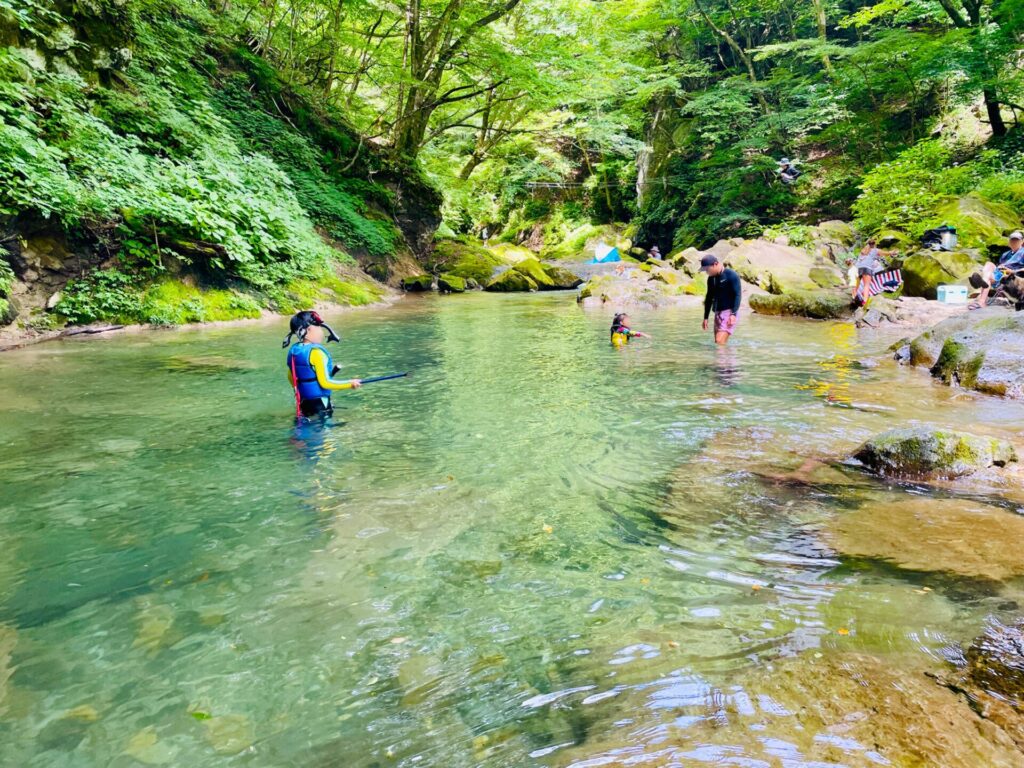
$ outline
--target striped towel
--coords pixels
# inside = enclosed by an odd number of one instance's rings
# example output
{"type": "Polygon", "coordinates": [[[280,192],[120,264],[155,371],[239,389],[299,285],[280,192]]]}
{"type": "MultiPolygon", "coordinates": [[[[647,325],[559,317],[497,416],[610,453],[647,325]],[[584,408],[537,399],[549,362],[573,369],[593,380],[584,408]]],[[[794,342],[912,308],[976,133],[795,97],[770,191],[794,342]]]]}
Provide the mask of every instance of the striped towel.
{"type": "Polygon", "coordinates": [[[868,299],[880,293],[887,291],[893,291],[903,283],[901,270],[895,269],[893,270],[888,270],[877,273],[873,276],[868,288],[868,297],[862,297],[862,288],[858,288],[857,297],[859,303],[863,303],[868,299]]]}

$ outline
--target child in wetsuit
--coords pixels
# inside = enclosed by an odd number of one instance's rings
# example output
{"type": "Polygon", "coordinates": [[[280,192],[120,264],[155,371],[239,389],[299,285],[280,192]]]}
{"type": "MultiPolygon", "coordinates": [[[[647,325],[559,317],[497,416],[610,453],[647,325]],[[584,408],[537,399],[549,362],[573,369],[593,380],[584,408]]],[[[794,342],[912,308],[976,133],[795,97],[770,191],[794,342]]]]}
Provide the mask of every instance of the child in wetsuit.
{"type": "Polygon", "coordinates": [[[627,343],[632,337],[651,338],[648,333],[633,331],[630,327],[630,319],[628,314],[624,313],[615,314],[611,328],[611,342],[613,346],[620,347],[627,343]]]}

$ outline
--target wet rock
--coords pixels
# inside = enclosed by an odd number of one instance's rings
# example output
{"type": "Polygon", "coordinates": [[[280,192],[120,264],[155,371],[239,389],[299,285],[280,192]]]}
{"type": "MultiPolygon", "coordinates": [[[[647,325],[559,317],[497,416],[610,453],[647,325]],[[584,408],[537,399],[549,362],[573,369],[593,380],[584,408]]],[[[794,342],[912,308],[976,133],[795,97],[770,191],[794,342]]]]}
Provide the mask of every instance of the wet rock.
{"type": "Polygon", "coordinates": [[[538,288],[537,284],[527,275],[513,269],[509,269],[499,275],[486,285],[485,290],[492,292],[521,292],[536,291],[538,288]]]}
{"type": "Polygon", "coordinates": [[[408,292],[430,292],[433,288],[433,277],[430,275],[420,275],[403,278],[401,282],[402,289],[408,292]]]}
{"type": "Polygon", "coordinates": [[[870,471],[887,476],[919,478],[964,476],[992,466],[1002,466],[1018,460],[1014,448],[1006,441],[963,433],[918,427],[894,429],[873,438],[866,443],[854,454],[854,458],[862,463],[870,471]]]}
{"type": "Polygon", "coordinates": [[[1024,574],[1024,563],[1019,554],[1019,543],[1024,535],[1024,518],[1003,509],[969,499],[944,499],[917,497],[894,502],[882,496],[864,503],[854,511],[836,515],[825,524],[822,532],[824,540],[836,551],[848,557],[866,558],[883,561],[901,569],[918,572],[950,573],[965,577],[998,581],[1024,574]]]}
{"type": "Polygon", "coordinates": [[[438,290],[443,293],[464,293],[467,287],[466,282],[463,278],[449,274],[444,274],[438,277],[438,290]]]}
{"type": "Polygon", "coordinates": [[[1024,400],[1024,313],[1009,313],[1005,309],[991,307],[973,312],[963,311],[913,339],[910,345],[910,365],[929,367],[933,376],[948,384],[955,384],[989,394],[999,395],[1024,400]]]}
{"type": "Polygon", "coordinates": [[[1024,619],[1010,625],[1005,625],[992,618],[982,634],[974,641],[965,654],[966,670],[969,679],[982,690],[998,694],[1017,707],[1024,707],[1024,619]]]}
{"type": "Polygon", "coordinates": [[[971,273],[979,269],[978,255],[963,251],[948,252],[925,250],[910,254],[903,262],[901,269],[904,281],[904,295],[932,299],[937,298],[937,286],[944,284],[966,284],[966,280],[971,273]]]}
{"type": "Polygon", "coordinates": [[[530,257],[515,264],[512,269],[521,274],[529,278],[535,285],[535,289],[546,290],[554,289],[556,287],[554,281],[545,270],[544,266],[535,258],[530,257]]]}
{"type": "Polygon", "coordinates": [[[849,297],[841,293],[821,291],[802,291],[783,294],[755,294],[750,297],[750,306],[756,312],[767,315],[804,317],[816,319],[835,319],[849,317],[853,312],[849,297]]]}
{"type": "Polygon", "coordinates": [[[630,711],[630,719],[591,728],[588,740],[559,752],[558,765],[578,767],[639,765],[652,768],[711,764],[727,766],[940,766],[944,768],[1019,768],[1023,760],[1009,733],[978,716],[963,698],[927,677],[931,667],[917,655],[903,654],[888,659],[868,654],[831,652],[824,654],[806,653],[730,677],[730,684],[720,688],[688,676],[659,681],[663,686],[673,682],[679,704],[669,709],[651,705],[658,684],[647,685],[630,700],[628,691],[616,697],[620,711],[630,711]]]}

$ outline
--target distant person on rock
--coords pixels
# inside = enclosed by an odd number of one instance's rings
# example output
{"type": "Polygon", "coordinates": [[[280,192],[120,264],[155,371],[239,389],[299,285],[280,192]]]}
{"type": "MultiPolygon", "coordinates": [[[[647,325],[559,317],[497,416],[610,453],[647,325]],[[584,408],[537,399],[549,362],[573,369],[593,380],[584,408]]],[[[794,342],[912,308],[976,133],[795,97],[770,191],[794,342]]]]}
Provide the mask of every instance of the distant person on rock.
{"type": "Polygon", "coordinates": [[[324,345],[326,339],[341,341],[331,328],[323,322],[318,313],[309,311],[297,313],[292,319],[290,332],[283,343],[286,347],[294,334],[299,339],[289,350],[287,361],[289,382],[295,391],[297,416],[309,418],[315,416],[329,416],[333,411],[331,396],[335,391],[360,388],[361,380],[355,379],[342,381],[333,378],[339,369],[334,364],[330,354],[324,345]]]}
{"type": "Polygon", "coordinates": [[[714,336],[716,344],[723,345],[727,343],[735,328],[742,297],[742,290],[739,275],[733,270],[725,267],[715,255],[707,254],[701,258],[700,270],[708,274],[708,285],[704,305],[704,317],[701,329],[707,330],[709,317],[714,310],[714,336]]]}
{"type": "Polygon", "coordinates": [[[981,273],[975,273],[968,279],[972,286],[981,289],[978,298],[967,306],[969,310],[979,309],[987,305],[990,293],[993,287],[997,287],[1005,277],[1019,270],[1024,270],[1024,235],[1019,231],[1015,231],[1009,236],[1008,243],[1009,249],[1002,255],[997,266],[990,262],[985,263],[981,273]]]}
{"type": "Polygon", "coordinates": [[[648,258],[651,260],[661,261],[663,257],[658,246],[655,243],[648,252],[648,258]]]}
{"type": "Polygon", "coordinates": [[[639,331],[635,331],[630,328],[630,316],[626,313],[619,313],[614,316],[611,328],[611,341],[612,345],[618,348],[623,347],[632,337],[647,338],[651,338],[650,335],[639,331]]]}
{"type": "Polygon", "coordinates": [[[782,158],[778,163],[778,172],[780,179],[783,183],[788,185],[794,183],[802,173],[795,167],[795,163],[788,158],[782,158]]]}

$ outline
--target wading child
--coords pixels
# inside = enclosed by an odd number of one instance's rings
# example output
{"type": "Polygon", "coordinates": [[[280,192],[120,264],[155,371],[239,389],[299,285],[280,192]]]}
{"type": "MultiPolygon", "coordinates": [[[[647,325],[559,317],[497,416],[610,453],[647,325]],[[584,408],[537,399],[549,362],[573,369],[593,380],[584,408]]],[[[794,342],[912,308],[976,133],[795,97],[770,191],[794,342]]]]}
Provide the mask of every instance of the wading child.
{"type": "Polygon", "coordinates": [[[337,336],[320,318],[315,312],[298,313],[292,323],[291,332],[285,341],[286,345],[294,333],[299,339],[289,350],[287,360],[289,381],[295,390],[297,414],[308,418],[317,415],[330,415],[332,411],[331,396],[334,391],[359,388],[361,384],[360,379],[338,380],[333,378],[338,369],[334,365],[329,352],[325,346],[325,327],[330,333],[331,338],[337,340],[337,336]]]}
{"type": "Polygon", "coordinates": [[[630,329],[630,319],[628,313],[620,313],[615,315],[611,327],[611,344],[616,347],[621,347],[627,343],[632,337],[651,338],[649,334],[630,329]]]}

